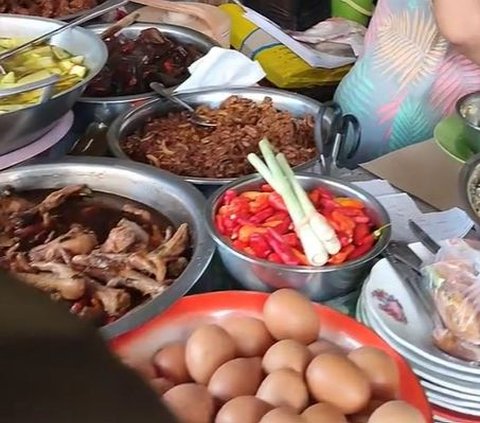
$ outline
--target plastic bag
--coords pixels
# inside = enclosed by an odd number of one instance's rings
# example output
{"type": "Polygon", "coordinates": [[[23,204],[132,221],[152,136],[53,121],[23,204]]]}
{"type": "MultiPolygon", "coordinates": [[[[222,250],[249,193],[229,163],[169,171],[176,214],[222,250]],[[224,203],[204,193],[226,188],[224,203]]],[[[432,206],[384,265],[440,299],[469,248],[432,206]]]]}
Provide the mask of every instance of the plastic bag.
{"type": "Polygon", "coordinates": [[[428,286],[439,317],[436,321],[433,337],[436,346],[447,353],[463,360],[480,362],[480,244],[458,240],[452,240],[439,250],[433,264],[425,268],[428,286]]]}

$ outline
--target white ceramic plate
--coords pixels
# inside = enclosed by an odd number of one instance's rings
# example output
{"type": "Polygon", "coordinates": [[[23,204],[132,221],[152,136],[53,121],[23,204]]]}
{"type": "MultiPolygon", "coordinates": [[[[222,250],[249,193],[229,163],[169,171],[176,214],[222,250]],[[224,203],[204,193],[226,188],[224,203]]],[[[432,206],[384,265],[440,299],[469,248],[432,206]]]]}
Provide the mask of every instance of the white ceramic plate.
{"type": "Polygon", "coordinates": [[[390,265],[386,259],[382,259],[374,266],[364,288],[363,299],[365,308],[368,312],[369,317],[373,317],[382,324],[382,329],[392,338],[407,349],[442,367],[474,375],[480,378],[480,367],[471,364],[447,355],[435,347],[431,338],[433,327],[432,321],[422,306],[419,300],[413,296],[403,282],[390,265]]]}
{"type": "Polygon", "coordinates": [[[371,328],[376,332],[405,358],[407,359],[417,375],[421,378],[445,389],[450,392],[455,391],[462,398],[463,395],[469,395],[480,398],[480,379],[471,374],[458,372],[457,371],[443,368],[408,350],[393,339],[384,331],[380,322],[376,318],[368,316],[368,312],[364,308],[364,304],[362,296],[359,301],[358,319],[371,328]]]}
{"type": "MultiPolygon", "coordinates": [[[[440,386],[425,379],[421,379],[421,383],[425,390],[436,394],[443,395],[449,397],[453,400],[463,400],[475,402],[476,406],[471,408],[480,408],[480,395],[476,395],[465,393],[460,392],[440,386]]],[[[414,372],[418,374],[416,370],[414,372]]],[[[480,392],[480,388],[478,391],[480,392]]]]}
{"type": "Polygon", "coordinates": [[[452,400],[441,395],[426,391],[426,393],[430,403],[434,404],[447,409],[471,416],[480,416],[480,408],[473,408],[467,407],[468,404],[475,405],[475,403],[470,402],[466,401],[456,400],[452,400]]]}

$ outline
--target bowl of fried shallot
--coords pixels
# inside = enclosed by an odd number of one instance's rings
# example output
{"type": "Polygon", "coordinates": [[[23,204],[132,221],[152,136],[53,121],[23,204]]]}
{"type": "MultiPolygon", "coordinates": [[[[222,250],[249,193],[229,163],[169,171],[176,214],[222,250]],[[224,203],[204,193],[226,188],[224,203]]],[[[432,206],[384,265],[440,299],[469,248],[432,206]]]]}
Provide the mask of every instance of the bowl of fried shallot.
{"type": "Polygon", "coordinates": [[[214,246],[206,231],[202,214],[197,212],[203,209],[205,200],[200,192],[174,175],[140,164],[107,158],[66,159],[60,163],[40,163],[4,171],[0,175],[0,268],[12,274],[21,281],[41,291],[69,309],[72,313],[95,324],[107,338],[116,336],[133,328],[159,314],[191,289],[206,269],[214,253],[214,246]]]}

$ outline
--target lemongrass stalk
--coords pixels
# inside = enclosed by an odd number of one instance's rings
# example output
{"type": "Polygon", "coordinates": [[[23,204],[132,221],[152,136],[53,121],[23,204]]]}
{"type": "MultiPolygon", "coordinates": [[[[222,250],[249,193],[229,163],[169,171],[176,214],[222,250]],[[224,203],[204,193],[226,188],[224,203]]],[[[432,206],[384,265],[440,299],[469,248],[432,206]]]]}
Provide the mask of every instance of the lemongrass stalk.
{"type": "Polygon", "coordinates": [[[335,231],[322,214],[318,212],[312,203],[306,192],[300,184],[284,155],[283,153],[277,154],[276,159],[283,172],[287,177],[299,202],[312,229],[316,235],[324,244],[326,250],[332,255],[336,254],[341,250],[341,245],[335,231]]]}
{"type": "Polygon", "coordinates": [[[328,254],[323,245],[323,244],[313,232],[305,217],[304,211],[297,199],[288,179],[284,174],[277,161],[268,141],[263,140],[260,144],[260,148],[268,165],[264,164],[258,156],[252,154],[247,157],[251,164],[283,199],[296,231],[308,260],[313,266],[322,266],[328,261],[328,254]]]}

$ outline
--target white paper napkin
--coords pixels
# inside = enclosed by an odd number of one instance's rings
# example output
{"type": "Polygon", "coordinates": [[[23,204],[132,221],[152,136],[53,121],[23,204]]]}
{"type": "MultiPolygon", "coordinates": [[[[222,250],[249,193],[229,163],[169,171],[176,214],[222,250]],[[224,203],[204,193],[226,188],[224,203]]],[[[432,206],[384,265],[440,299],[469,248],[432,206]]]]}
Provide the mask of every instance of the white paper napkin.
{"type": "Polygon", "coordinates": [[[207,54],[192,64],[189,68],[191,76],[174,91],[179,92],[192,91],[200,89],[227,87],[248,87],[254,85],[266,76],[261,66],[257,61],[253,61],[238,51],[225,49],[218,47],[213,47],[207,54]]]}

